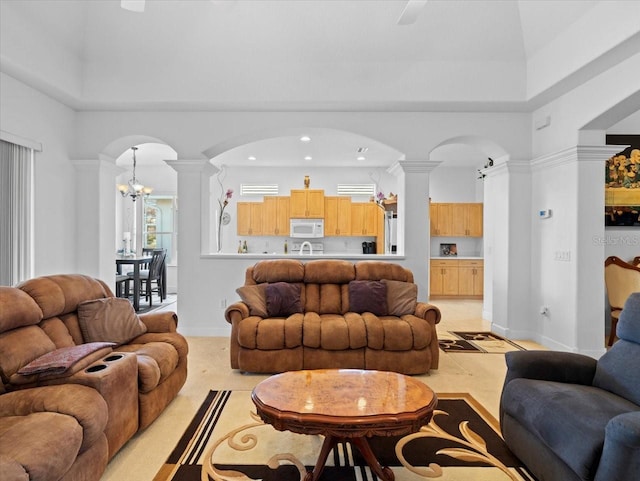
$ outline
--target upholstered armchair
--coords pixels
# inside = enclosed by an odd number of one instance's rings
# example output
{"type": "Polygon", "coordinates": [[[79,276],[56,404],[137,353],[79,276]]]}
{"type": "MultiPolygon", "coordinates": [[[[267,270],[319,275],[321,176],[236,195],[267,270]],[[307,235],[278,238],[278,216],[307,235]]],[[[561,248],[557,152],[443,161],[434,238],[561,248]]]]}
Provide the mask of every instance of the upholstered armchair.
{"type": "Polygon", "coordinates": [[[629,296],[620,316],[618,327],[619,340],[597,361],[590,357],[574,353],[547,351],[522,351],[506,353],[506,360],[508,369],[500,403],[500,414],[502,434],[509,448],[529,469],[539,481],[627,481],[640,479],[640,291],[629,296]]]}
{"type": "Polygon", "coordinates": [[[608,345],[612,345],[616,336],[616,328],[624,303],[632,292],[640,292],[640,267],[626,262],[615,256],[610,256],[605,261],[605,278],[608,300],[610,306],[611,326],[608,345]]]}

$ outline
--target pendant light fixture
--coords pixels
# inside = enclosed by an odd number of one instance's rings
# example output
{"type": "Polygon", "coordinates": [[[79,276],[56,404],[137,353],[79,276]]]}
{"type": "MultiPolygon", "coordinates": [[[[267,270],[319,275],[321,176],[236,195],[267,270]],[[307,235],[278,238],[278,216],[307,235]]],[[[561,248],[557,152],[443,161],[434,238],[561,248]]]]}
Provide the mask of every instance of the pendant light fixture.
{"type": "Polygon", "coordinates": [[[118,184],[117,188],[123,197],[130,196],[134,202],[140,197],[144,196],[147,197],[149,196],[153,189],[149,187],[146,187],[142,184],[136,179],[136,150],[138,150],[138,147],[130,147],[133,152],[133,177],[129,180],[128,184],[118,184]]]}

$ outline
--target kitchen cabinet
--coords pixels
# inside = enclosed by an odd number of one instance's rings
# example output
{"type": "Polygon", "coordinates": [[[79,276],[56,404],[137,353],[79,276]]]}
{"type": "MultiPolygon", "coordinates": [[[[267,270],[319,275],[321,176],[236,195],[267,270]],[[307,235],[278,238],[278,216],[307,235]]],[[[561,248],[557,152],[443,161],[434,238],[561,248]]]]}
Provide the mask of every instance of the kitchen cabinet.
{"type": "Polygon", "coordinates": [[[449,260],[435,259],[431,259],[430,276],[430,297],[452,297],[479,298],[483,296],[483,278],[484,274],[483,265],[483,260],[479,259],[453,259],[449,260]]]}
{"type": "Polygon", "coordinates": [[[382,222],[383,210],[375,203],[370,202],[366,203],[351,203],[351,236],[377,236],[382,226],[382,222]]]}
{"type": "Polygon", "coordinates": [[[346,236],[351,235],[351,201],[350,197],[338,196],[327,196],[325,199],[325,217],[324,230],[325,236],[346,236]]]}
{"type": "Polygon", "coordinates": [[[463,296],[483,296],[483,261],[477,260],[460,260],[458,268],[459,272],[458,295],[463,296]]]}
{"type": "Polygon", "coordinates": [[[470,203],[466,205],[466,209],[465,226],[467,234],[466,235],[470,237],[482,237],[483,233],[483,203],[470,203]]]}
{"type": "Polygon", "coordinates": [[[237,202],[237,234],[241,236],[256,235],[262,235],[262,225],[264,208],[262,202],[237,202]]]}
{"type": "Polygon", "coordinates": [[[458,295],[459,288],[458,287],[459,281],[458,260],[431,260],[430,277],[430,292],[431,296],[454,296],[458,295]]]}
{"type": "Polygon", "coordinates": [[[483,233],[483,203],[430,203],[430,231],[432,236],[461,237],[482,237],[483,233]]]}
{"type": "Polygon", "coordinates": [[[290,218],[325,218],[324,209],[325,205],[324,198],[324,190],[312,189],[305,189],[301,190],[290,190],[290,218]]]}
{"type": "Polygon", "coordinates": [[[290,198],[282,196],[268,196],[264,198],[263,209],[262,235],[285,236],[289,236],[290,230],[290,198]]]}

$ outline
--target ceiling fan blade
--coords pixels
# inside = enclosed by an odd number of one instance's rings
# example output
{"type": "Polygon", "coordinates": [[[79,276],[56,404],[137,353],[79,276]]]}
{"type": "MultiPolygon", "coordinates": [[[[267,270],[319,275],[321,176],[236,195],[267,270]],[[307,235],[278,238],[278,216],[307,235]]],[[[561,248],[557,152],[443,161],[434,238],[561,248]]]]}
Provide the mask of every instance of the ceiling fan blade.
{"type": "Polygon", "coordinates": [[[428,0],[408,0],[406,5],[397,22],[398,25],[406,25],[413,24],[417,19],[421,11],[426,4],[428,0]]]}
{"type": "Polygon", "coordinates": [[[121,0],[121,7],[124,9],[135,12],[144,12],[145,6],[145,0],[121,0]]]}

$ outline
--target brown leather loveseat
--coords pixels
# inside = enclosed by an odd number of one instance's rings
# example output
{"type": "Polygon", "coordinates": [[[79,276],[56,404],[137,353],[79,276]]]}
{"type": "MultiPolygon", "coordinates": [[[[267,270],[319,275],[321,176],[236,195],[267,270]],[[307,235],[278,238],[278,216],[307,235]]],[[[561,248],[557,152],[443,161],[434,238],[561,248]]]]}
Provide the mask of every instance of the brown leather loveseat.
{"type": "Polygon", "coordinates": [[[128,300],[113,297],[111,290],[101,281],[83,275],[55,275],[32,279],[14,287],[0,287],[0,469],[4,480],[47,480],[99,480],[108,461],[135,433],[151,424],[177,394],[186,380],[188,347],[185,338],[176,332],[177,316],[169,312],[136,316],[128,300]]]}
{"type": "Polygon", "coordinates": [[[303,263],[295,259],[262,260],[246,270],[245,285],[236,290],[243,300],[228,307],[225,314],[227,320],[232,326],[230,345],[231,368],[249,372],[270,373],[304,369],[347,368],[384,370],[410,374],[424,373],[438,367],[439,354],[436,326],[440,319],[440,310],[435,306],[417,301],[417,290],[411,271],[397,264],[378,261],[363,261],[355,263],[344,260],[313,260],[303,263]]]}

